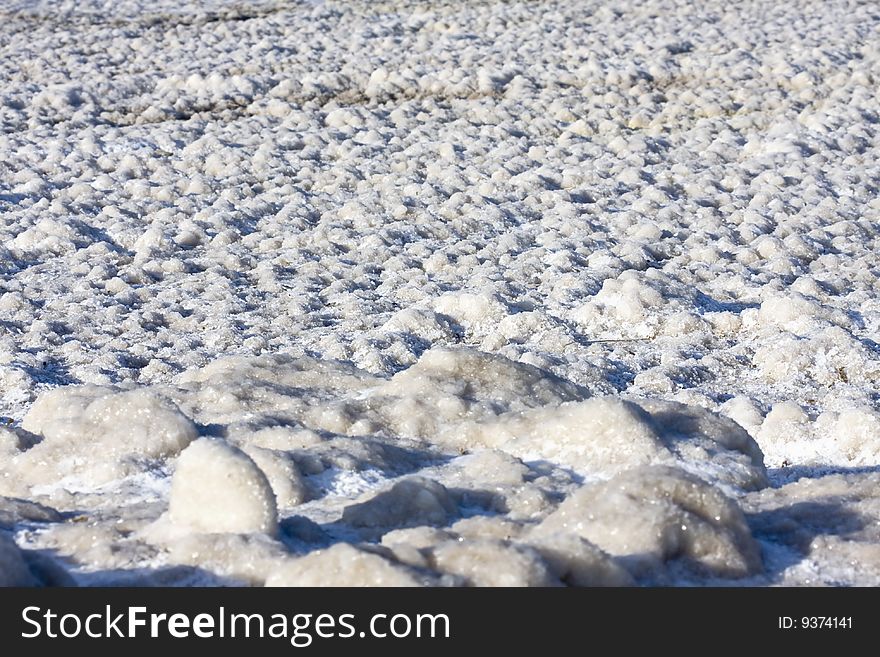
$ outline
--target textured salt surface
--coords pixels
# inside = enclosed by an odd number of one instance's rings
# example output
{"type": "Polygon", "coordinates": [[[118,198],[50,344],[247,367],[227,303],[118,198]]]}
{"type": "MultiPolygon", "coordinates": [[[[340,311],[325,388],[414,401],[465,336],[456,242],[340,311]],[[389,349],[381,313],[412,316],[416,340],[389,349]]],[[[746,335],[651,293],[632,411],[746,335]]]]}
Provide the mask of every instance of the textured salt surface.
{"type": "Polygon", "coordinates": [[[870,3],[844,2],[284,2],[0,2],[0,414],[0,584],[539,585],[720,584],[731,585],[880,584],[880,200],[879,15],[870,3]]]}

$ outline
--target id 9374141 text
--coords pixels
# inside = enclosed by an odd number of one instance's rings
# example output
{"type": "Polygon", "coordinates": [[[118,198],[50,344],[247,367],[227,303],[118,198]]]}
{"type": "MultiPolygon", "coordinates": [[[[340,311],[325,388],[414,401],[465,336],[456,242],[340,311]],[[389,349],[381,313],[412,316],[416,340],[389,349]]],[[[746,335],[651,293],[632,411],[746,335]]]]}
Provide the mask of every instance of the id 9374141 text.
{"type": "Polygon", "coordinates": [[[778,616],[778,629],[852,629],[853,625],[852,617],[822,616],[804,616],[800,617],[782,616],[778,616]]]}

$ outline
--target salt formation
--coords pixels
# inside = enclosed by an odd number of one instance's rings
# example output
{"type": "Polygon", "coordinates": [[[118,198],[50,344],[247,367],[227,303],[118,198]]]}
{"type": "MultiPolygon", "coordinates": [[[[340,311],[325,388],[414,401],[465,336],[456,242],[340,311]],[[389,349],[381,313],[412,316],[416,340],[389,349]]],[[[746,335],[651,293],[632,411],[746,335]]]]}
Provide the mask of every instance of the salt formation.
{"type": "Polygon", "coordinates": [[[759,547],[751,534],[744,515],[735,502],[704,482],[680,470],[663,466],[650,468],[635,468],[605,482],[587,485],[571,496],[541,523],[540,532],[570,532],[591,541],[611,554],[617,556],[635,572],[661,568],[667,561],[682,558],[711,573],[724,576],[742,576],[760,571],[762,567],[759,547]]]}
{"type": "Polygon", "coordinates": [[[262,471],[246,454],[219,440],[204,438],[196,441],[183,451],[177,460],[169,498],[169,520],[197,532],[221,533],[225,532],[240,533],[257,532],[271,534],[277,533],[277,515],[275,499],[271,486],[262,471]]]}
{"type": "MultiPolygon", "coordinates": [[[[34,536],[45,545],[108,569],[142,558],[208,569],[217,580],[282,585],[314,583],[516,585],[625,585],[705,578],[755,578],[764,574],[762,549],[734,498],[768,487],[762,452],[748,433],[731,420],[693,405],[641,398],[590,397],[587,390],[537,368],[473,350],[445,348],[426,352],[419,364],[388,380],[333,361],[285,357],[223,360],[181,377],[180,384],[120,391],[90,386],[65,388],[45,394],[28,415],[22,430],[4,432],[5,454],[13,476],[28,475],[27,459],[54,449],[84,450],[88,444],[111,445],[95,462],[120,479],[105,484],[121,500],[135,501],[116,510],[128,519],[130,530],[122,533],[102,496],[94,492],[94,467],[65,466],[70,483],[53,487],[16,479],[19,489],[62,507],[94,508],[94,523],[86,528],[69,525],[50,508],[22,501],[13,506],[12,527],[28,519],[46,527],[34,536]],[[131,487],[136,477],[164,478],[146,467],[170,468],[170,485],[144,498],[131,487]],[[432,417],[411,423],[412,411],[429,402],[436,411],[432,417]],[[279,523],[292,509],[306,517],[279,523]],[[133,417],[123,425],[117,421],[125,412],[133,417]],[[63,407],[65,422],[53,420],[63,407]]],[[[788,436],[809,419],[795,404],[780,404],[761,421],[759,439],[777,423],[788,436]]],[[[856,427],[855,441],[871,440],[874,415],[850,411],[821,420],[825,425],[856,427]]],[[[740,400],[733,409],[744,414],[752,407],[740,400]]]]}
{"type": "Polygon", "coordinates": [[[298,505],[307,499],[308,493],[306,482],[295,462],[287,452],[276,450],[272,450],[250,445],[242,449],[255,463],[266,477],[272,489],[276,503],[281,508],[288,508],[298,505]]]}
{"type": "Polygon", "coordinates": [[[441,435],[447,426],[465,421],[473,422],[492,418],[506,411],[514,411],[583,398],[589,394],[587,390],[526,364],[516,363],[506,358],[467,349],[435,348],[424,353],[416,364],[395,376],[370,394],[382,403],[376,409],[385,421],[401,433],[424,437],[441,435]]]}
{"type": "Polygon", "coordinates": [[[0,532],[5,573],[27,583],[261,585],[327,582],[452,585],[877,584],[880,350],[878,16],[874,3],[829,0],[792,3],[659,0],[491,2],[277,2],[273,0],[0,2],[0,171],[0,532]]]}
{"type": "Polygon", "coordinates": [[[29,485],[54,483],[67,477],[74,476],[90,485],[97,485],[149,468],[158,461],[176,455],[197,436],[197,428],[172,402],[148,390],[119,390],[94,386],[59,388],[46,393],[31,407],[22,424],[23,429],[42,437],[36,445],[9,458],[8,473],[14,481],[19,479],[29,485]]]}
{"type": "Polygon", "coordinates": [[[494,586],[511,587],[560,585],[559,580],[553,574],[550,567],[533,548],[524,545],[514,544],[499,540],[474,538],[463,540],[452,540],[441,543],[430,550],[429,560],[433,567],[442,572],[462,577],[467,584],[475,586],[494,586]]]}
{"type": "Polygon", "coordinates": [[[389,527],[393,528],[409,526],[445,524],[457,513],[457,507],[445,487],[429,479],[419,477],[406,479],[397,483],[388,491],[382,492],[368,500],[345,508],[342,517],[342,521],[356,527],[389,527]]]}
{"type": "Polygon", "coordinates": [[[338,544],[326,550],[319,550],[280,566],[267,580],[266,586],[381,586],[404,587],[431,583],[430,579],[419,576],[407,568],[393,563],[376,553],[362,550],[347,544],[338,544]]]}
{"type": "Polygon", "coordinates": [[[704,410],[675,403],[650,401],[638,403],[609,398],[595,398],[576,404],[572,403],[503,415],[493,422],[478,423],[441,432],[441,440],[451,434],[455,440],[468,447],[479,446],[500,447],[519,457],[548,458],[567,463],[586,472],[605,476],[642,464],[682,461],[713,479],[718,479],[743,488],[756,488],[766,485],[763,457],[754,440],[736,424],[704,410]]]}

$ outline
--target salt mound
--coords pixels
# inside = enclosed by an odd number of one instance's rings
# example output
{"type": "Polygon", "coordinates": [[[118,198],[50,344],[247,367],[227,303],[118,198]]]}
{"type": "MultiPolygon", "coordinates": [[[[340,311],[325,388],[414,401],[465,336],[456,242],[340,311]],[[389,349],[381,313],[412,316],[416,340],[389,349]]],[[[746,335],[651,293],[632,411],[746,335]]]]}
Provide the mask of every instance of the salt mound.
{"type": "Polygon", "coordinates": [[[722,484],[727,483],[735,487],[747,490],[760,489],[769,484],[760,447],[747,431],[731,419],[698,406],[659,400],[638,400],[639,405],[650,413],[655,423],[660,427],[663,443],[683,468],[694,473],[712,483],[722,484]]]}
{"type": "Polygon", "coordinates": [[[178,378],[177,388],[164,391],[202,423],[231,423],[245,416],[257,421],[263,413],[273,418],[282,413],[312,429],[346,435],[360,434],[382,428],[404,436],[429,439],[445,424],[495,416],[502,412],[587,397],[587,390],[536,368],[501,357],[465,348],[435,348],[424,353],[416,364],[389,380],[375,376],[342,362],[280,355],[253,358],[235,357],[223,358],[203,368],[185,373],[178,378]]]}
{"type": "Polygon", "coordinates": [[[390,489],[374,496],[367,501],[344,508],[342,521],[356,527],[391,527],[398,528],[421,525],[443,525],[458,513],[458,509],[445,487],[435,481],[422,477],[411,477],[398,482],[390,489]]]}
{"type": "Polygon", "coordinates": [[[880,413],[868,408],[849,408],[839,412],[826,412],[817,419],[817,431],[824,434],[838,449],[847,465],[872,466],[880,462],[880,413]]]}
{"type": "Polygon", "coordinates": [[[505,412],[581,399],[590,396],[586,389],[530,365],[515,362],[503,357],[465,348],[434,348],[424,353],[416,364],[397,374],[370,395],[383,405],[378,409],[386,422],[399,434],[432,439],[446,424],[487,419],[505,412]]]}
{"type": "Polygon", "coordinates": [[[198,436],[196,426],[174,403],[153,390],[147,388],[125,391],[95,386],[71,386],[52,390],[41,395],[24,418],[22,425],[25,430],[42,435],[43,441],[13,459],[13,465],[17,474],[28,484],[52,484],[65,476],[75,475],[84,482],[96,485],[140,470],[151,461],[176,455],[198,436]]]}
{"type": "Polygon", "coordinates": [[[868,467],[876,465],[880,459],[880,414],[867,405],[852,406],[837,410],[827,410],[813,420],[800,405],[792,401],[784,401],[774,405],[756,433],[756,437],[764,450],[769,464],[784,467],[792,463],[828,468],[832,466],[853,467],[868,467]]]}
{"type": "Polygon", "coordinates": [[[764,419],[764,415],[753,399],[743,395],[739,395],[730,399],[720,406],[720,410],[723,414],[733,420],[742,427],[747,430],[750,435],[755,436],[757,433],[764,419]]]}
{"type": "Polygon", "coordinates": [[[21,551],[12,539],[4,533],[0,532],[0,587],[23,586],[34,586],[39,584],[25,561],[21,551]]]}
{"type": "Polygon", "coordinates": [[[270,484],[278,507],[287,508],[299,505],[307,499],[308,493],[306,482],[297,465],[291,456],[283,451],[267,449],[256,446],[251,445],[241,448],[250,457],[263,472],[270,484]]]}
{"type": "Polygon", "coordinates": [[[522,461],[501,450],[482,449],[455,459],[454,463],[460,470],[459,480],[463,484],[468,481],[479,481],[496,486],[511,485],[517,485],[522,483],[530,469],[522,461]]]}
{"type": "Polygon", "coordinates": [[[559,586],[560,582],[536,550],[527,546],[494,539],[463,539],[443,542],[431,549],[429,558],[432,565],[437,570],[462,577],[473,586],[513,587],[536,586],[559,586]]]}
{"type": "Polygon", "coordinates": [[[382,544],[390,548],[398,560],[418,568],[439,570],[456,577],[465,584],[495,586],[558,585],[560,581],[573,586],[629,586],[635,584],[632,576],[610,556],[594,545],[574,534],[557,534],[523,536],[526,528],[519,522],[499,516],[474,516],[456,522],[451,528],[443,529],[423,526],[389,532],[382,537],[382,544]]]}
{"type": "Polygon", "coordinates": [[[741,577],[759,572],[763,569],[760,551],[737,504],[718,489],[679,469],[663,466],[635,468],[604,482],[585,485],[569,497],[541,523],[536,532],[539,536],[558,532],[571,533],[582,537],[620,559],[637,575],[646,575],[671,561],[680,559],[706,573],[723,577],[741,577]]]}
{"type": "Polygon", "coordinates": [[[278,587],[289,586],[319,586],[323,587],[342,586],[364,586],[407,587],[425,585],[427,578],[422,578],[406,567],[398,565],[374,552],[368,552],[348,544],[341,543],[324,550],[315,551],[301,558],[291,560],[274,571],[267,579],[266,586],[278,587]]]}
{"type": "Polygon", "coordinates": [[[673,402],[642,401],[638,404],[616,398],[604,397],[505,414],[495,420],[456,426],[442,433],[439,440],[468,447],[479,446],[498,448],[524,459],[546,459],[568,464],[577,469],[595,475],[608,476],[635,466],[651,464],[677,464],[703,473],[707,479],[737,488],[755,489],[768,485],[761,452],[752,438],[733,421],[700,408],[673,402]]]}
{"type": "Polygon", "coordinates": [[[381,539],[381,544],[390,550],[396,560],[412,567],[429,570],[431,566],[427,554],[431,547],[448,540],[456,538],[456,534],[448,530],[423,525],[415,528],[398,529],[385,533],[381,539]]]}
{"type": "Polygon", "coordinates": [[[168,517],[173,524],[195,532],[216,533],[264,533],[272,535],[277,533],[278,525],[275,498],[267,478],[250,457],[240,450],[219,439],[203,438],[192,443],[178,458],[172,482],[168,517]]]}
{"type": "MultiPolygon", "coordinates": [[[[715,523],[712,512],[728,502],[718,490],[697,479],[709,501],[693,502],[683,490],[691,480],[679,470],[649,469],[637,492],[613,493],[620,507],[600,498],[601,484],[592,484],[558,505],[584,475],[594,480],[619,476],[606,486],[623,486],[641,466],[675,465],[737,494],[767,485],[761,450],[736,422],[697,407],[670,402],[593,397],[582,387],[533,366],[467,348],[430,349],[411,367],[388,380],[340,362],[282,356],[225,359],[180,377],[175,385],[126,390],[94,386],[67,387],[44,395],[27,416],[24,428],[0,433],[2,457],[11,464],[8,481],[23,482],[14,494],[28,499],[49,489],[53,506],[90,513],[92,523],[72,525],[44,513],[49,528],[40,537],[43,546],[64,546],[64,554],[106,570],[143,560],[160,548],[169,564],[204,568],[215,577],[260,584],[274,572],[276,582],[315,581],[306,571],[310,564],[327,571],[348,563],[363,564],[365,582],[466,583],[481,585],[620,585],[632,583],[632,575],[662,581],[661,564],[695,563],[711,574],[749,573],[754,564],[727,515],[715,523]],[[326,543],[339,530],[350,541],[384,540],[390,552],[338,547],[292,561],[288,543],[272,540],[279,534],[279,509],[292,509],[312,498],[301,514],[335,528],[326,532],[314,522],[308,540],[291,530],[285,536],[301,542],[326,543]],[[110,482],[124,527],[106,519],[99,484],[110,482]],[[639,548],[630,550],[608,538],[619,517],[639,548]],[[573,531],[558,519],[568,513],[593,514],[573,531]],[[225,437],[197,439],[197,421],[225,437]],[[75,475],[77,480],[35,490],[33,485],[75,475]],[[480,514],[462,519],[460,507],[482,510],[480,514]],[[154,465],[174,466],[169,487],[164,469],[154,465]]],[[[17,506],[11,524],[20,525],[24,511],[40,519],[40,509],[17,506]]]]}
{"type": "Polygon", "coordinates": [[[260,446],[277,448],[274,458],[267,453],[256,454],[284,506],[302,501],[300,486],[289,487],[296,474],[284,472],[282,450],[297,449],[299,464],[332,464],[344,468],[368,466],[394,470],[400,457],[366,436],[395,436],[399,439],[420,440],[449,451],[495,449],[512,457],[548,460],[573,467],[581,473],[607,477],[633,466],[667,463],[701,473],[709,480],[732,488],[755,489],[767,484],[760,450],[746,432],[732,421],[702,409],[669,402],[629,401],[611,397],[589,398],[588,390],[536,367],[467,348],[434,348],[424,353],[417,363],[387,381],[340,362],[288,357],[228,358],[181,377],[178,389],[160,389],[204,424],[226,424],[228,439],[248,451],[260,446]]]}
{"type": "Polygon", "coordinates": [[[561,457],[569,461],[573,458],[580,464],[604,469],[625,467],[649,462],[661,455],[662,449],[657,428],[653,425],[650,416],[635,404],[615,398],[595,398],[584,401],[502,415],[497,421],[471,424],[449,432],[448,440],[460,439],[468,444],[499,448],[517,456],[540,454],[542,458],[555,459],[561,457]]]}
{"type": "Polygon", "coordinates": [[[197,567],[210,576],[251,586],[262,586],[270,575],[289,559],[289,553],[283,544],[264,533],[187,533],[185,528],[168,523],[159,522],[148,527],[140,534],[151,543],[151,548],[161,547],[164,563],[197,567]]]}
{"type": "Polygon", "coordinates": [[[494,538],[502,540],[519,540],[524,530],[524,525],[509,516],[493,515],[475,515],[457,520],[449,529],[449,534],[456,534],[461,537],[473,539],[484,538],[494,538]]]}
{"type": "Polygon", "coordinates": [[[350,393],[357,393],[383,381],[347,363],[326,359],[318,359],[306,356],[296,358],[283,354],[269,356],[251,357],[234,356],[217,359],[204,367],[186,372],[178,378],[180,401],[195,413],[215,422],[226,422],[237,419],[244,414],[285,411],[295,414],[308,414],[311,405],[326,406],[328,400],[339,399],[350,393]]]}

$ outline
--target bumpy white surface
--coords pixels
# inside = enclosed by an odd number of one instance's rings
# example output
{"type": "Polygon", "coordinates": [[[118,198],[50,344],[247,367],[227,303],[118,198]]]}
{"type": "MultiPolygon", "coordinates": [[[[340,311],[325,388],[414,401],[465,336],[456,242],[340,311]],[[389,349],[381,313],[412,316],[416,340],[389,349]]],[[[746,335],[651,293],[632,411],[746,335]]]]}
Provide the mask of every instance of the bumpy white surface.
{"type": "Polygon", "coordinates": [[[415,583],[440,585],[697,583],[878,585],[880,429],[880,136],[880,16],[871,4],[848,1],[566,2],[275,2],[271,0],[0,2],[0,415],[0,569],[9,582],[105,584],[415,583]],[[559,519],[570,512],[590,518],[576,529],[559,519]]]}

